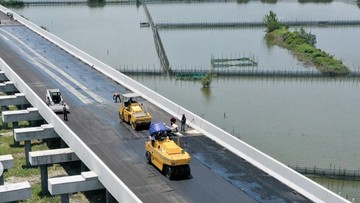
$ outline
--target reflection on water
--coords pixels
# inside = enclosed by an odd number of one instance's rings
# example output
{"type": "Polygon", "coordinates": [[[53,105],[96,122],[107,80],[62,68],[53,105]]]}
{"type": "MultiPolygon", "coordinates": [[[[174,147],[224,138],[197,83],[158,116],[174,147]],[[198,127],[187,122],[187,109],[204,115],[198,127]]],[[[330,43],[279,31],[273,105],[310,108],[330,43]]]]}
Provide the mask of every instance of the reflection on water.
{"type": "Polygon", "coordinates": [[[207,87],[201,87],[201,91],[204,97],[208,102],[211,98],[211,88],[207,87]]]}
{"type": "Polygon", "coordinates": [[[328,189],[345,198],[352,202],[359,202],[360,200],[360,191],[359,193],[360,187],[360,181],[343,180],[331,179],[315,177],[310,178],[328,189]]]}

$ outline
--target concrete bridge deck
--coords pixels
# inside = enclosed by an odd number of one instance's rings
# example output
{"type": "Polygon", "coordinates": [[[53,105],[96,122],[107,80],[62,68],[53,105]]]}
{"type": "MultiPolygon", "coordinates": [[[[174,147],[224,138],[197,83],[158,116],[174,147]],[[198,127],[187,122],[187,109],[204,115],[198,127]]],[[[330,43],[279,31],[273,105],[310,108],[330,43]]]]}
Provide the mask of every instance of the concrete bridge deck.
{"type": "MultiPolygon", "coordinates": [[[[170,181],[157,170],[146,163],[144,143],[148,135],[147,131],[133,131],[130,126],[119,121],[117,109],[119,104],[113,103],[112,92],[128,93],[128,90],[53,44],[23,26],[0,26],[0,56],[35,92],[39,97],[44,98],[46,88],[60,88],[65,100],[72,110],[66,123],[80,138],[143,202],[311,202],[311,201],[279,181],[253,166],[243,159],[233,154],[205,136],[198,133],[185,133],[184,139],[187,143],[186,149],[192,154],[191,173],[191,179],[179,181],[170,181]]],[[[166,122],[172,116],[149,102],[144,102],[153,116],[153,121],[166,122]]]]}

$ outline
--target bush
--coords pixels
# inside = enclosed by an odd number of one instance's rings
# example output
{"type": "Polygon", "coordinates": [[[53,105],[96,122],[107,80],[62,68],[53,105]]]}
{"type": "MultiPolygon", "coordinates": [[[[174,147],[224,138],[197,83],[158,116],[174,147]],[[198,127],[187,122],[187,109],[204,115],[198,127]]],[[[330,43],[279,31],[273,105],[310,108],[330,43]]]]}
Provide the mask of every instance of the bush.
{"type": "Polygon", "coordinates": [[[265,15],[264,19],[263,17],[263,22],[265,25],[267,29],[267,33],[273,32],[273,31],[281,28],[282,26],[282,24],[278,21],[276,13],[275,13],[272,11],[270,11],[268,15],[265,15]]]}

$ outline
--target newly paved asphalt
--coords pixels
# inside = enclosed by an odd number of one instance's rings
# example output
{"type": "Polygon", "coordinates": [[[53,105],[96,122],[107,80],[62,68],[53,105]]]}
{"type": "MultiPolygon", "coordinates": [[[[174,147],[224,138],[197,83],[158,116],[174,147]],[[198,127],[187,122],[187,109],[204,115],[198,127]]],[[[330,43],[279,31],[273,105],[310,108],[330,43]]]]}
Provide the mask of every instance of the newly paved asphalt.
{"type": "MultiPolygon", "coordinates": [[[[191,172],[191,178],[184,180],[170,181],[152,166],[146,163],[144,145],[147,135],[147,131],[135,132],[129,125],[120,122],[118,116],[118,105],[112,101],[112,93],[117,92],[126,93],[126,89],[44,39],[23,26],[13,25],[8,21],[7,25],[0,25],[0,56],[40,97],[45,99],[45,91],[49,88],[58,88],[62,91],[64,99],[71,109],[69,119],[66,123],[107,165],[143,202],[310,202],[309,200],[263,172],[254,167],[241,158],[233,154],[205,136],[200,134],[185,134],[181,143],[187,143],[185,149],[192,155],[191,172]]],[[[157,107],[145,101],[146,106],[153,117],[153,121],[168,122],[171,116],[157,107]]],[[[3,22],[6,15],[0,14],[3,22]]]]}

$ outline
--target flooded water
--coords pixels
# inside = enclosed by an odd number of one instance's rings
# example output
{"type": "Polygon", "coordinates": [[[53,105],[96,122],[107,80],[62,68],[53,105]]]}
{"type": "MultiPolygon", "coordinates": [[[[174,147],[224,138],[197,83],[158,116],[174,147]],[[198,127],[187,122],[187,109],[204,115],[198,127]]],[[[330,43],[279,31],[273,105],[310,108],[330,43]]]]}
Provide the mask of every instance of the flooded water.
{"type": "MultiPolygon", "coordinates": [[[[170,77],[158,76],[131,76],[138,81],[206,119],[244,141],[284,163],[293,166],[327,168],[334,166],[360,171],[360,108],[358,104],[360,80],[356,79],[330,78],[291,78],[219,77],[214,78],[210,89],[203,89],[199,81],[181,81],[170,77]]],[[[102,7],[91,8],[85,4],[74,6],[31,6],[13,10],[37,24],[45,27],[54,34],[115,68],[142,68],[161,69],[155,48],[151,28],[140,28],[140,22],[147,21],[143,8],[132,5],[109,4],[102,7]]],[[[218,57],[253,56],[258,62],[258,69],[275,70],[314,69],[301,63],[288,51],[275,46],[269,46],[264,38],[265,34],[263,28],[249,29],[225,29],[161,29],[159,32],[171,65],[173,69],[190,68],[209,68],[211,56],[218,57]]],[[[360,20],[360,9],[356,4],[342,2],[320,3],[307,3],[303,4],[293,1],[286,1],[273,4],[256,1],[248,3],[225,2],[207,3],[189,3],[149,4],[148,8],[155,22],[218,22],[259,21],[271,10],[278,14],[279,20],[360,20]]],[[[311,27],[306,29],[317,36],[317,46],[340,59],[352,70],[358,70],[360,65],[359,48],[360,25],[356,27],[311,27]]],[[[314,179],[319,183],[348,199],[360,202],[360,191],[357,182],[350,182],[321,179],[314,179]]]]}

